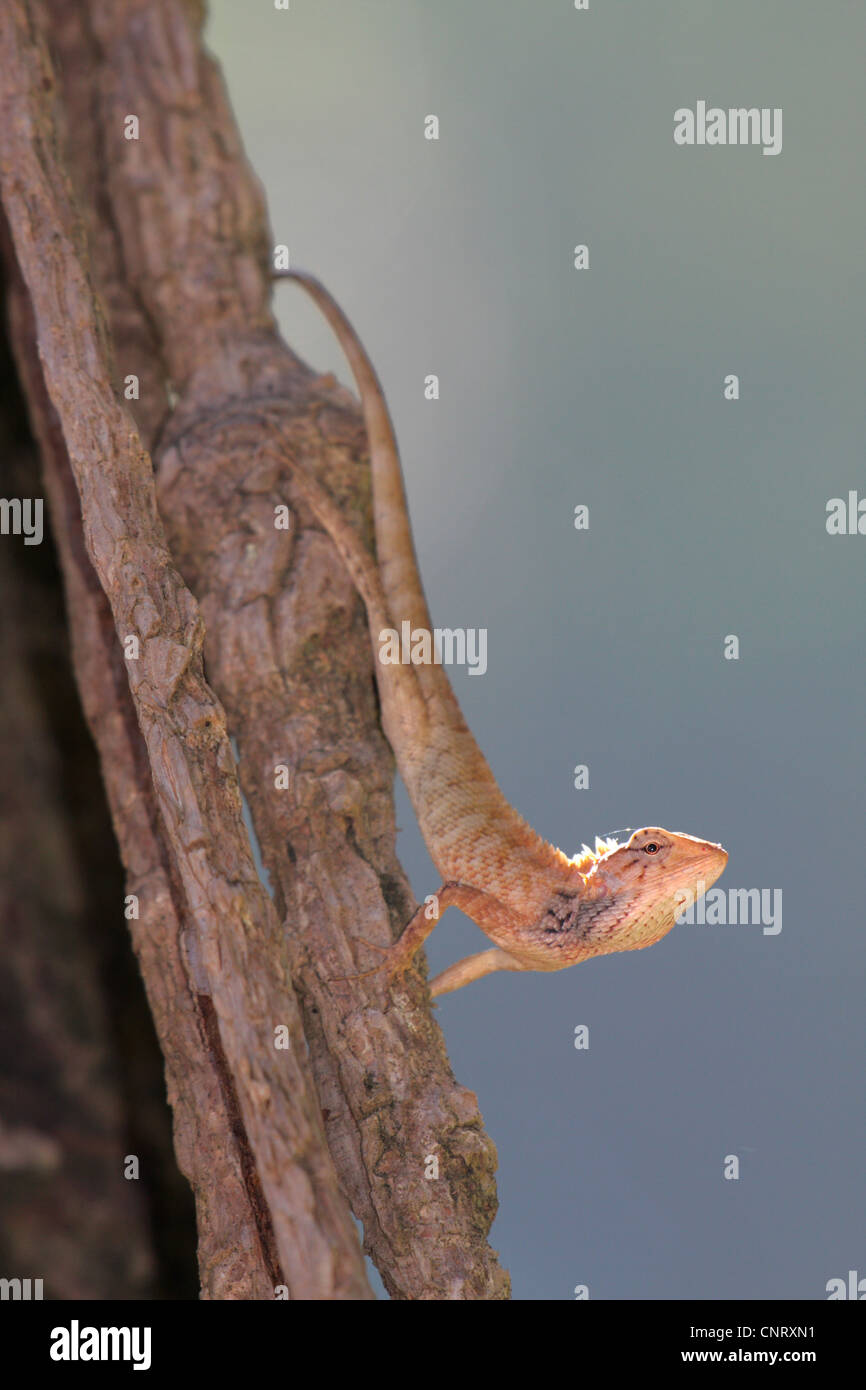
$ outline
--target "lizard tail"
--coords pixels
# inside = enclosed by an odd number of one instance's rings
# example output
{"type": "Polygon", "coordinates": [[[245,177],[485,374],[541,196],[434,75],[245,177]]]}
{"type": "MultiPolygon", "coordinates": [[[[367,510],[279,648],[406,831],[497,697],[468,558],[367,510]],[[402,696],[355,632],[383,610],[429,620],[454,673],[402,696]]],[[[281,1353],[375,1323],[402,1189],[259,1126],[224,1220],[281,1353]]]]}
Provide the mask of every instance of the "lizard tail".
{"type": "MultiPolygon", "coordinates": [[[[483,882],[483,869],[472,858],[484,837],[476,831],[479,815],[495,841],[487,857],[522,851],[558,866],[565,858],[533,832],[506,800],[464,719],[442,664],[432,663],[376,667],[385,727],[428,845],[436,845],[440,852],[432,856],[445,877],[483,882]],[[429,789],[445,781],[445,795],[429,795],[429,789]],[[426,728],[425,738],[417,737],[418,724],[426,728]],[[467,874],[467,846],[473,846],[467,874]]],[[[370,448],[378,570],[334,505],[311,479],[300,480],[307,499],[340,550],[366,603],[372,629],[399,628],[407,619],[413,630],[433,631],[415,556],[398,449],[388,409],[377,374],[350,321],[323,285],[306,272],[276,271],[272,278],[293,280],[305,289],[329,321],[347,358],[358,386],[370,448]]]]}
{"type": "Polygon", "coordinates": [[[370,451],[373,480],[373,504],[377,554],[381,579],[393,625],[398,628],[407,618],[414,628],[431,629],[429,613],[419,574],[409,520],[397,442],[382,388],[371,361],[347,316],[319,280],[306,272],[284,271],[276,274],[275,278],[288,278],[300,284],[321,309],[334,331],[347,358],[358,386],[370,451]]]}

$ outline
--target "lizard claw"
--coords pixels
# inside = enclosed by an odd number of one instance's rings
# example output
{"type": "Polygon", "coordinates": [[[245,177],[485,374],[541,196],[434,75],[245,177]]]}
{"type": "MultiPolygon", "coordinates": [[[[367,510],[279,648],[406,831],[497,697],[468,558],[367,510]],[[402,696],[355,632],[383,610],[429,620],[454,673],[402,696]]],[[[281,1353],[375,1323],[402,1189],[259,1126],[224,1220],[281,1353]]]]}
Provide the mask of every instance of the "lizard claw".
{"type": "Polygon", "coordinates": [[[359,936],[355,940],[384,956],[379,964],[371,969],[340,977],[332,977],[332,982],[340,982],[365,979],[378,974],[383,971],[387,971],[387,983],[391,984],[405,969],[404,963],[398,959],[394,960],[394,945],[385,947],[359,936]]]}
{"type": "MultiPolygon", "coordinates": [[[[359,942],[384,956],[389,955],[393,946],[384,947],[363,937],[359,936],[353,939],[359,942]]],[[[380,965],[377,969],[383,968],[380,965]]]]}

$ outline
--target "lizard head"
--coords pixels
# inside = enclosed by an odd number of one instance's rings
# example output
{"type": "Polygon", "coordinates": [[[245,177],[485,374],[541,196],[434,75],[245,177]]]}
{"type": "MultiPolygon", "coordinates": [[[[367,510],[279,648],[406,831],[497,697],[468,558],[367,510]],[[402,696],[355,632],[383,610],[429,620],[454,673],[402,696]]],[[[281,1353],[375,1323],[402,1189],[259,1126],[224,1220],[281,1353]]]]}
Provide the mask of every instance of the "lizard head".
{"type": "MultiPolygon", "coordinates": [[[[684,909],[699,899],[724,871],[728,856],[721,845],[678,832],[671,832],[658,827],[648,827],[634,831],[624,844],[609,839],[598,843],[593,865],[586,877],[587,890],[599,901],[612,899],[617,908],[608,915],[601,911],[598,922],[599,944],[603,952],[633,949],[652,944],[668,932],[684,909]]],[[[591,926],[586,935],[592,940],[593,930],[591,926]]]]}

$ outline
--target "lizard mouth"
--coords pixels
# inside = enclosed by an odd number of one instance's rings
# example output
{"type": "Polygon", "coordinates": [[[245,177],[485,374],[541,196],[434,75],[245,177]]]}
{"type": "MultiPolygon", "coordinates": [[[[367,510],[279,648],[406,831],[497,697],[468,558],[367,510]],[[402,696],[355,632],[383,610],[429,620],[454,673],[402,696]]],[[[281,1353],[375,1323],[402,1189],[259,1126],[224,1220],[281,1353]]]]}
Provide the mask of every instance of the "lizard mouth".
{"type": "Polygon", "coordinates": [[[728,852],[719,844],[707,842],[700,869],[701,875],[708,887],[720,877],[728,862],[728,852]]]}

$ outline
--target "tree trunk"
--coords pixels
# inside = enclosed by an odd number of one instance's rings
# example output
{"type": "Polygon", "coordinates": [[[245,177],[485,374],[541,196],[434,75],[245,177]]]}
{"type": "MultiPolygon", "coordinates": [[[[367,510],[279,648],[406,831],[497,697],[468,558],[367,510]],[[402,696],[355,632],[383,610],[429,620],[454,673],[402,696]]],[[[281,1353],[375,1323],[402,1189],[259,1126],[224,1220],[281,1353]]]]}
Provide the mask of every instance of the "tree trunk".
{"type": "Polygon", "coordinates": [[[0,61],[6,76],[0,114],[0,161],[13,347],[39,448],[66,593],[76,679],[100,762],[126,877],[126,913],[165,1062],[178,1162],[195,1194],[202,1296],[212,1298],[341,1298],[371,1298],[349,1206],[364,1225],[364,1243],[395,1298],[507,1298],[508,1281],[485,1240],[495,1211],[495,1149],[483,1131],[475,1097],[454,1081],[421,973],[389,1003],[367,980],[338,980],[356,970],[355,935],[391,940],[415,906],[395,855],[391,757],[378,726],[370,648],[362,608],[328,540],[293,495],[287,458],[298,457],[331,491],[369,542],[371,532],[364,432],[356,403],[331,379],[317,378],[279,339],[269,307],[269,242],[262,196],[245,162],[216,67],[202,52],[195,14],[179,0],[73,0],[65,5],[8,0],[0,19],[0,61]],[[242,815],[243,788],[273,896],[262,887],[242,815]],[[275,507],[290,504],[292,529],[275,528],[275,507]],[[439,1179],[428,1179],[428,1155],[437,1156],[439,1179]]]}

